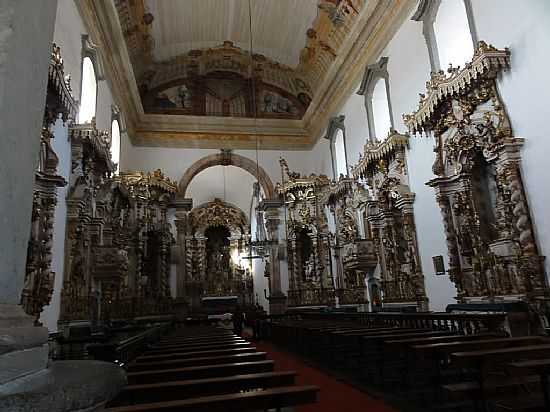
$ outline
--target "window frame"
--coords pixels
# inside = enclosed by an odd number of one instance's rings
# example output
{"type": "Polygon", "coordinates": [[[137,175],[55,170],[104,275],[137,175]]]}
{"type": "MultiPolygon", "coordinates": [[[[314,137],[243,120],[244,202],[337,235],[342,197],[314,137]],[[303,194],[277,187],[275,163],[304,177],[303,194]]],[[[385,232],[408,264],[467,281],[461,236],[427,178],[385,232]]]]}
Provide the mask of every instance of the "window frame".
{"type": "Polygon", "coordinates": [[[345,177],[349,177],[349,166],[347,150],[347,144],[346,131],[344,123],[345,119],[345,115],[340,115],[330,119],[329,124],[325,138],[329,140],[331,156],[331,160],[333,175],[334,180],[339,181],[338,167],[336,155],[336,149],[335,145],[339,130],[342,132],[342,136],[344,149],[344,154],[345,168],[346,172],[345,177]]]}
{"type": "MultiPolygon", "coordinates": [[[[82,92],[84,61],[86,57],[90,59],[94,70],[96,85],[95,118],[97,115],[97,111],[99,99],[99,82],[105,80],[103,67],[97,47],[90,39],[88,34],[83,34],[81,37],[81,68],[80,91],[80,105],[82,101],[82,92]]],[[[80,122],[80,106],[77,116],[78,122],[80,122]]],[[[119,119],[119,127],[121,123],[119,119]]]]}
{"type": "Polygon", "coordinates": [[[379,59],[377,63],[373,64],[367,66],[359,89],[356,93],[364,96],[364,103],[367,114],[367,120],[369,135],[369,141],[374,143],[384,141],[387,136],[378,136],[376,129],[376,121],[373,110],[373,98],[374,90],[379,80],[383,80],[385,85],[388,110],[390,122],[390,130],[386,131],[389,133],[395,128],[391,98],[389,76],[387,69],[389,58],[384,56],[379,59]]]}
{"type": "MultiPolygon", "coordinates": [[[[420,0],[416,11],[410,19],[414,21],[422,22],[423,26],[423,33],[428,51],[430,62],[432,72],[437,73],[447,68],[441,68],[439,49],[437,43],[437,37],[435,32],[434,25],[442,0],[420,0]]],[[[464,3],[468,23],[468,27],[470,34],[474,51],[478,46],[478,37],[476,28],[471,0],[460,0],[464,3]]]]}
{"type": "Polygon", "coordinates": [[[80,112],[82,109],[84,82],[84,64],[87,58],[90,60],[94,72],[95,82],[95,95],[94,110],[94,114],[91,119],[89,123],[93,122],[96,117],[97,113],[98,100],[99,88],[99,82],[96,65],[92,56],[83,54],[81,61],[81,73],[80,96],[80,100],[78,116],[78,122],[82,124],[81,118],[81,114],[80,112]]]}

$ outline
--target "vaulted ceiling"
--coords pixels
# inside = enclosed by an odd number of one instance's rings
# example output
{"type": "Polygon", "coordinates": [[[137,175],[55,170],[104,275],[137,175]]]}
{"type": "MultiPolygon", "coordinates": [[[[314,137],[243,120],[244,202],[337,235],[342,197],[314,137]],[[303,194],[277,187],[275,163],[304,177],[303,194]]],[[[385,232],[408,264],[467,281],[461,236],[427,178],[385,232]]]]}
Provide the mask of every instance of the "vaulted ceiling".
{"type": "Polygon", "coordinates": [[[306,44],[306,32],[313,24],[319,12],[317,0],[250,0],[251,14],[249,14],[249,0],[145,0],[145,9],[155,17],[151,25],[151,31],[154,41],[153,57],[155,61],[166,61],[195,49],[209,49],[220,45],[225,41],[231,41],[238,47],[248,51],[250,47],[250,24],[249,17],[251,15],[253,48],[254,51],[282,64],[294,67],[298,65],[301,51],[306,44]]]}
{"type": "Polygon", "coordinates": [[[375,60],[398,28],[411,12],[416,2],[407,0],[136,0],[76,0],[91,39],[98,47],[113,92],[122,112],[130,138],[135,145],[152,146],[220,148],[306,149],[312,146],[321,135],[330,117],[336,114],[368,64],[375,60]],[[249,54],[251,36],[253,56],[249,54]],[[252,23],[252,37],[249,27],[252,23]]]}

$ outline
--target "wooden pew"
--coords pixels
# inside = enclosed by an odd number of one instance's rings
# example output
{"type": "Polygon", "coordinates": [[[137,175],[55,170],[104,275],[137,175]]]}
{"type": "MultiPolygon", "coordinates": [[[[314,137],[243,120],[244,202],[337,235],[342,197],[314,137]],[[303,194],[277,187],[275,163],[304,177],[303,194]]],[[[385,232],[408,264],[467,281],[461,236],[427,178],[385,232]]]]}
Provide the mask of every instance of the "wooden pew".
{"type": "Polygon", "coordinates": [[[253,346],[245,346],[245,347],[233,349],[227,349],[209,350],[199,351],[185,352],[187,351],[179,352],[174,352],[169,354],[159,355],[153,355],[145,354],[140,356],[135,359],[135,362],[150,362],[170,360],[184,359],[196,357],[211,356],[219,356],[236,354],[247,353],[252,353],[256,351],[256,348],[253,346]]]}
{"type": "Polygon", "coordinates": [[[199,357],[184,359],[149,362],[131,363],[133,364],[128,365],[128,371],[133,372],[153,370],[157,370],[189,367],[234,363],[260,361],[266,359],[266,352],[256,352],[252,353],[204,357],[199,357]]]}
{"type": "Polygon", "coordinates": [[[285,372],[272,372],[231,376],[215,378],[169,382],[152,384],[130,385],[124,388],[114,401],[109,403],[108,407],[121,406],[143,403],[162,402],[208,396],[235,393],[257,389],[265,389],[283,386],[292,386],[295,382],[296,372],[290,371],[285,372]]]}
{"type": "Polygon", "coordinates": [[[105,412],[239,412],[256,411],[295,406],[315,402],[319,389],[314,386],[289,386],[243,393],[209,396],[182,400],[152,403],[118,407],[108,408],[105,412]]]}
{"type": "MultiPolygon", "coordinates": [[[[424,399],[428,402],[435,399],[443,400],[443,398],[440,392],[441,384],[450,383],[456,383],[458,378],[464,380],[464,377],[470,376],[465,371],[458,369],[450,363],[450,356],[453,352],[468,351],[479,349],[491,349],[513,347],[534,344],[541,342],[541,337],[532,337],[504,338],[496,338],[484,337],[478,340],[474,340],[462,338],[451,342],[438,342],[415,344],[411,345],[411,355],[416,361],[417,368],[421,369],[423,374],[425,374],[425,380],[416,380],[416,386],[429,385],[429,390],[423,387],[422,391],[424,399]]],[[[468,336],[477,336],[475,335],[465,335],[468,336]]]]}
{"type": "Polygon", "coordinates": [[[191,347],[199,347],[204,346],[226,344],[241,343],[248,342],[241,338],[224,338],[222,339],[212,339],[208,341],[200,342],[181,343],[176,341],[172,342],[167,342],[160,344],[156,344],[151,346],[151,350],[162,349],[166,349],[174,347],[186,348],[191,347]]]}
{"type": "Polygon", "coordinates": [[[190,346],[177,346],[160,349],[153,349],[147,352],[148,355],[170,354],[172,353],[184,351],[191,351],[228,349],[234,349],[250,347],[250,342],[239,342],[237,343],[232,343],[228,344],[220,343],[215,343],[206,345],[190,346]]]}
{"type": "Polygon", "coordinates": [[[482,408],[487,408],[487,401],[501,399],[514,394],[521,385],[530,385],[534,384],[540,388],[540,376],[508,376],[502,371],[502,367],[505,363],[517,360],[547,357],[550,352],[550,344],[543,341],[538,344],[485,350],[478,350],[467,352],[457,352],[450,354],[451,362],[460,367],[470,367],[476,370],[476,379],[452,384],[443,385],[443,389],[451,399],[461,399],[466,398],[471,399],[474,403],[482,408]]]}
{"type": "Polygon", "coordinates": [[[109,403],[107,411],[191,411],[195,412],[236,411],[250,411],[298,405],[315,401],[318,388],[309,386],[294,386],[296,372],[274,372],[274,362],[266,359],[266,352],[258,352],[246,341],[232,334],[220,333],[213,328],[203,329],[194,327],[193,330],[179,331],[156,344],[128,366],[128,385],[115,400],[109,403]]]}
{"type": "Polygon", "coordinates": [[[383,384],[383,370],[385,362],[390,361],[384,359],[384,342],[388,340],[396,340],[418,338],[423,338],[449,335],[453,332],[445,331],[427,331],[421,332],[413,331],[415,332],[397,333],[387,333],[363,336],[361,337],[360,360],[360,365],[362,372],[362,376],[367,379],[369,383],[379,385],[383,384]]]}
{"type": "Polygon", "coordinates": [[[361,349],[362,341],[362,337],[367,336],[400,334],[416,332],[429,332],[429,329],[404,329],[392,327],[388,328],[375,328],[358,331],[351,331],[333,332],[329,334],[330,344],[328,350],[328,359],[332,366],[338,368],[347,369],[349,365],[353,365],[358,366],[357,361],[362,355],[361,349]]]}

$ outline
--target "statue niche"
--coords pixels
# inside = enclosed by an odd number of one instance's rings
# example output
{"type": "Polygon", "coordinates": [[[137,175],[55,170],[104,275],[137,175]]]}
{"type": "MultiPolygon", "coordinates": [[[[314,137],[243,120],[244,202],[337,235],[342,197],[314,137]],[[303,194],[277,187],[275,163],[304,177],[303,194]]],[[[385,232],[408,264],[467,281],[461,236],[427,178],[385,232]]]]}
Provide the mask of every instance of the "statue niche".
{"type": "MultiPolygon", "coordinates": [[[[413,209],[415,194],[410,190],[406,164],[407,160],[406,151],[410,137],[392,129],[385,141],[367,142],[358,164],[352,168],[353,175],[365,183],[358,185],[369,194],[358,200],[358,206],[366,211],[366,232],[374,241],[381,278],[379,284],[382,297],[381,302],[384,307],[392,306],[400,309],[411,308],[421,311],[427,310],[427,299],[420,261],[413,209]]],[[[369,279],[369,284],[378,284],[378,279],[369,279]]],[[[373,309],[377,306],[373,301],[373,309]]]]}
{"type": "Polygon", "coordinates": [[[230,239],[231,234],[229,230],[226,226],[209,226],[205,232],[206,242],[207,280],[207,288],[206,293],[209,295],[231,295],[231,283],[233,279],[232,272],[232,268],[230,264],[230,239]]]}
{"type": "Polygon", "coordinates": [[[280,159],[283,175],[286,179],[277,186],[278,193],[283,197],[288,216],[287,225],[288,240],[287,245],[289,277],[288,306],[321,305],[332,306],[335,301],[335,291],[330,262],[330,245],[327,219],[324,210],[322,201],[324,193],[330,182],[325,175],[312,175],[304,177],[297,173],[290,171],[285,160],[280,159]]]}
{"type": "Polygon", "coordinates": [[[237,296],[238,300],[241,305],[253,304],[253,286],[251,269],[249,263],[242,261],[234,262],[231,256],[238,256],[244,254],[244,246],[249,240],[250,236],[248,230],[249,226],[247,217],[240,209],[219,199],[214,200],[192,209],[186,217],[185,223],[178,229],[185,238],[185,260],[180,263],[185,265],[185,273],[184,286],[186,298],[193,310],[201,311],[205,309],[203,302],[204,298],[215,298],[237,296]]]}

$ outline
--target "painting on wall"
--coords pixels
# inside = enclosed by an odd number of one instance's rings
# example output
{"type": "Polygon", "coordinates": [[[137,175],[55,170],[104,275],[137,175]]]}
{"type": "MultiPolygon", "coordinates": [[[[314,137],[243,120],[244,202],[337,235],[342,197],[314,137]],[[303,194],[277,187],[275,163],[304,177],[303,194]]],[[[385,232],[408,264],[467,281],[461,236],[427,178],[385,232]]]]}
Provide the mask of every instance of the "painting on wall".
{"type": "Polygon", "coordinates": [[[261,112],[265,114],[278,114],[295,115],[299,113],[299,111],[295,104],[294,104],[288,99],[284,97],[277,93],[270,91],[263,91],[261,98],[261,112]]]}
{"type": "Polygon", "coordinates": [[[192,96],[190,91],[185,84],[169,88],[157,93],[155,97],[154,106],[160,108],[164,109],[168,108],[185,109],[191,108],[192,106],[191,98],[192,96]]]}

